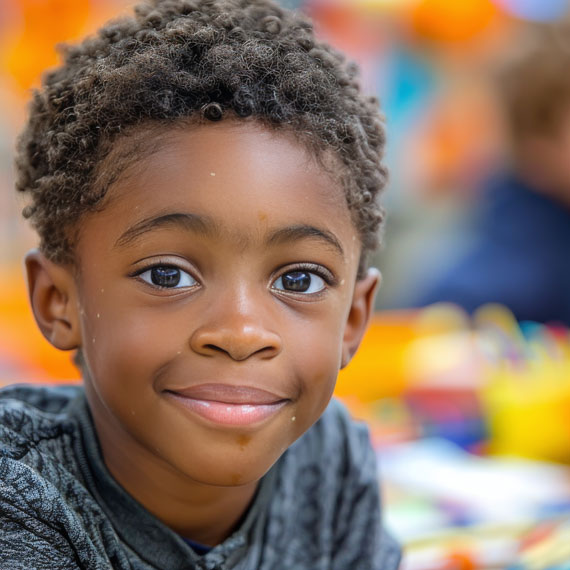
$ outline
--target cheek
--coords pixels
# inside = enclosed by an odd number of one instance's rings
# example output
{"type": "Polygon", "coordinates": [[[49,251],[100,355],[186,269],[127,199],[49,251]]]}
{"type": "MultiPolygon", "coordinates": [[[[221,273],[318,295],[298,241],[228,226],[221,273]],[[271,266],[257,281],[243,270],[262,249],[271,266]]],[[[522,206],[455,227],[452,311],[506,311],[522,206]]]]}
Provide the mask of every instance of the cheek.
{"type": "Polygon", "coordinates": [[[318,418],[328,403],[334,389],[341,362],[342,352],[342,329],[337,323],[329,322],[325,326],[315,327],[309,327],[302,333],[290,339],[292,353],[294,357],[295,376],[300,383],[299,390],[304,397],[300,399],[299,415],[304,417],[298,418],[300,427],[313,422],[318,418]]]}
{"type": "Polygon", "coordinates": [[[337,373],[340,367],[341,355],[341,336],[336,332],[332,333],[328,332],[318,331],[310,340],[303,336],[295,339],[294,351],[296,365],[299,370],[304,372],[303,376],[305,375],[318,377],[322,381],[326,381],[326,377],[333,373],[337,373]]]}
{"type": "Polygon", "coordinates": [[[131,387],[135,386],[153,388],[152,379],[165,363],[175,358],[184,348],[184,335],[175,321],[162,322],[159,315],[147,315],[140,308],[131,310],[126,305],[122,307],[103,302],[95,303],[86,312],[84,324],[84,348],[85,358],[92,380],[99,385],[109,385],[116,390],[118,385],[131,387]]]}

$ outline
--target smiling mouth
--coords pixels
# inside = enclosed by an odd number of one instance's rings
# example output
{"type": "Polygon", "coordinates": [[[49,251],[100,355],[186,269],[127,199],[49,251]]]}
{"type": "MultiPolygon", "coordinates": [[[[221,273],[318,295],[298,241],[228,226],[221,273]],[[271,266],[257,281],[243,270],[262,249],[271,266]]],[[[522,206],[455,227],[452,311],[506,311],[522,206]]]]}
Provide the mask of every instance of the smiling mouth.
{"type": "Polygon", "coordinates": [[[210,422],[227,426],[246,426],[259,423],[268,419],[279,412],[290,400],[261,389],[245,386],[233,386],[225,384],[203,384],[196,386],[177,390],[165,390],[166,394],[179,404],[193,413],[210,422]]]}

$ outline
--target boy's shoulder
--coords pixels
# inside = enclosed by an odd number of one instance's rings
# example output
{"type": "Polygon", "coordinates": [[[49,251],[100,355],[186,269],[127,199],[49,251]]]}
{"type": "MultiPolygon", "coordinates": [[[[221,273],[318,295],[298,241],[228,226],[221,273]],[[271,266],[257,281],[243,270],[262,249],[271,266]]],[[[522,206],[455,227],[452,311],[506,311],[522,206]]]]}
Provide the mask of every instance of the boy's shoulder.
{"type": "Polygon", "coordinates": [[[3,414],[5,410],[16,404],[20,403],[22,406],[31,408],[47,414],[58,414],[64,412],[69,405],[81,394],[85,391],[81,384],[73,385],[64,384],[58,385],[30,384],[22,383],[10,385],[0,388],[0,413],[3,414]]]}
{"type": "Polygon", "coordinates": [[[71,561],[92,560],[91,568],[102,568],[97,534],[88,535],[85,529],[90,525],[94,529],[104,518],[85,486],[75,451],[76,441],[80,437],[77,422],[69,411],[82,392],[82,387],[56,387],[19,385],[0,389],[0,567],[21,570],[29,568],[32,559],[35,568],[47,570],[82,566],[71,566],[71,561]]]}
{"type": "Polygon", "coordinates": [[[64,437],[73,431],[73,426],[67,418],[65,412],[83,389],[79,386],[53,386],[15,385],[0,389],[0,457],[9,457],[21,460],[28,453],[37,448],[64,437]]]}
{"type": "Polygon", "coordinates": [[[23,509],[33,500],[34,488],[45,486],[57,486],[64,477],[76,478],[79,474],[74,453],[74,444],[78,434],[77,423],[68,415],[67,411],[81,391],[81,387],[62,386],[58,387],[19,385],[0,389],[0,503],[5,503],[11,488],[19,490],[17,496],[23,509]]]}
{"type": "Polygon", "coordinates": [[[319,420],[296,442],[284,454],[279,461],[277,482],[269,511],[266,534],[268,550],[287,568],[322,568],[370,570],[397,568],[400,557],[399,548],[383,530],[381,517],[379,485],[375,453],[370,441],[368,429],[364,423],[354,421],[342,403],[333,399],[319,420]]]}
{"type": "Polygon", "coordinates": [[[364,514],[368,524],[380,514],[379,484],[375,453],[372,447],[367,426],[362,422],[353,420],[345,406],[339,401],[333,398],[319,420],[298,440],[287,451],[280,460],[278,492],[283,495],[283,500],[277,502],[288,510],[302,509],[307,513],[313,510],[319,524],[323,523],[323,528],[335,526],[335,518],[340,514],[329,507],[332,499],[338,508],[345,498],[367,495],[367,506],[364,514]],[[327,513],[332,518],[326,522],[327,513]]]}
{"type": "Polygon", "coordinates": [[[366,488],[370,498],[370,506],[379,506],[379,493],[376,457],[370,441],[368,428],[363,422],[355,421],[343,403],[333,398],[319,420],[289,448],[279,461],[279,492],[287,497],[279,504],[293,508],[303,505],[313,505],[322,518],[322,509],[332,497],[348,496],[353,492],[358,494],[358,489],[366,488]]]}
{"type": "Polygon", "coordinates": [[[320,418],[290,449],[291,453],[295,455],[296,462],[305,458],[308,462],[313,463],[320,458],[327,459],[327,470],[334,466],[345,467],[356,462],[362,469],[362,460],[366,457],[370,458],[374,455],[372,452],[368,429],[365,423],[353,419],[344,404],[340,401],[333,398],[320,418]]]}

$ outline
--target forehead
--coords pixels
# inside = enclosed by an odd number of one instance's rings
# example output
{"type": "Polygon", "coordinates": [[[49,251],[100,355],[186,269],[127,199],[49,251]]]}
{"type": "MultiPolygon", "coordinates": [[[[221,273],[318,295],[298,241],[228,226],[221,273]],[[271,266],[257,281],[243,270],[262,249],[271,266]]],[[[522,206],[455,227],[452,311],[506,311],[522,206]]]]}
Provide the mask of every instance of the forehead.
{"type": "Polygon", "coordinates": [[[338,158],[330,151],[319,149],[308,137],[304,138],[286,126],[271,128],[253,120],[241,120],[227,119],[218,123],[199,123],[191,119],[184,119],[165,125],[158,123],[144,124],[127,132],[113,143],[110,152],[98,169],[97,184],[110,189],[118,185],[124,190],[128,185],[128,178],[139,176],[160,162],[171,167],[176,159],[190,160],[199,155],[203,165],[214,164],[222,168],[226,165],[237,173],[247,170],[253,158],[255,169],[263,162],[270,166],[276,150],[280,158],[279,163],[294,161],[298,167],[329,178],[329,190],[323,195],[323,199],[339,198],[344,192],[335,192],[341,188],[339,181],[342,167],[338,158]]]}
{"type": "Polygon", "coordinates": [[[103,173],[110,182],[103,209],[96,217],[108,218],[114,226],[139,221],[145,217],[178,211],[187,211],[200,214],[204,213],[215,222],[218,232],[240,234],[251,230],[252,220],[260,227],[276,223],[309,221],[319,219],[333,228],[350,226],[349,230],[353,230],[350,213],[334,161],[326,157],[318,159],[289,132],[268,129],[256,123],[226,121],[221,123],[201,125],[178,125],[172,128],[140,130],[118,142],[107,160],[107,174],[103,173]],[[120,213],[120,220],[111,221],[113,212],[120,213]]]}

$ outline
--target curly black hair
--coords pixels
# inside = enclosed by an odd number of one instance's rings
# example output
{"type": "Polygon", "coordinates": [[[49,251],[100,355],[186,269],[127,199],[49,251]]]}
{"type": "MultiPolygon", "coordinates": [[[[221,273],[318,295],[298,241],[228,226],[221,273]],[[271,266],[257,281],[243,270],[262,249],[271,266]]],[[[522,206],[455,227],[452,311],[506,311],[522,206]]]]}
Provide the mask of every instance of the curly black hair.
{"type": "Polygon", "coordinates": [[[303,15],[283,9],[270,0],[149,0],[136,7],[133,16],[110,22],[80,44],[63,48],[63,64],[45,75],[42,88],[33,94],[28,122],[18,142],[16,188],[30,197],[23,213],[40,234],[40,248],[48,258],[59,263],[74,263],[73,249],[81,216],[98,209],[113,178],[101,175],[103,165],[117,139],[143,128],[165,128],[183,120],[218,121],[227,118],[255,120],[269,128],[289,130],[318,157],[328,154],[336,158],[338,178],[345,190],[347,203],[362,242],[361,276],[369,253],[376,247],[383,214],[376,197],[386,183],[386,170],[382,162],[385,143],[384,126],[377,99],[361,94],[355,65],[346,61],[343,55],[315,38],[311,24],[303,15]]]}

